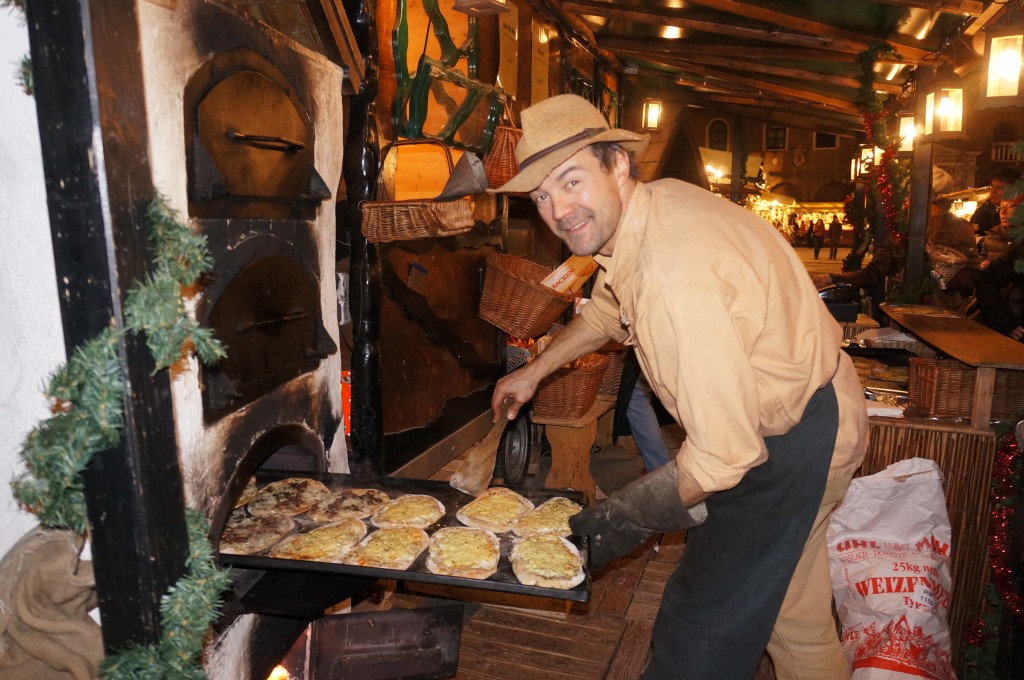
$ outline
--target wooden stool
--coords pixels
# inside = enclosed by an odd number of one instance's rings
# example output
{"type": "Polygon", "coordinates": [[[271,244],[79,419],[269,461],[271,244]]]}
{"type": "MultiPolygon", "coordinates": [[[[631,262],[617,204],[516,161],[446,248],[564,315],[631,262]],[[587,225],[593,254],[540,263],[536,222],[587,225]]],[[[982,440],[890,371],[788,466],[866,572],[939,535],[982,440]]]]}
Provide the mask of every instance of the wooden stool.
{"type": "Polygon", "coordinates": [[[545,480],[545,488],[569,488],[583,492],[589,505],[595,501],[595,482],[590,472],[591,450],[596,440],[599,418],[614,407],[614,400],[598,399],[581,418],[562,418],[534,416],[531,422],[545,426],[546,434],[552,449],[552,459],[551,468],[545,480]]]}

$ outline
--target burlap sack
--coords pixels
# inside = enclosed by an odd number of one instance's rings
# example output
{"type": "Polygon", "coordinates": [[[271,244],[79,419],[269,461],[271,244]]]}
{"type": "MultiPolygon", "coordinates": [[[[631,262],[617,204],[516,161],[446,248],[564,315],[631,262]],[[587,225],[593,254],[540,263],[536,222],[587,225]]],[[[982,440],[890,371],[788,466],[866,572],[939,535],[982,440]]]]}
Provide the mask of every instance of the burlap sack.
{"type": "Polygon", "coordinates": [[[98,677],[99,665],[104,656],[100,628],[87,614],[96,603],[92,564],[78,559],[83,539],[72,532],[37,529],[24,536],[0,562],[0,680],[67,680],[87,680],[98,677]]]}

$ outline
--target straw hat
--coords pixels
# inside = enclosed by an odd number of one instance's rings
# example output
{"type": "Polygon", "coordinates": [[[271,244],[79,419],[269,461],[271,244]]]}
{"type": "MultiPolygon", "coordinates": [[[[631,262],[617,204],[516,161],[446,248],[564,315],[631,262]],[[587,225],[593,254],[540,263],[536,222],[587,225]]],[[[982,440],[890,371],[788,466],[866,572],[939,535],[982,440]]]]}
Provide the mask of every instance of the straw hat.
{"type": "Polygon", "coordinates": [[[568,94],[551,97],[523,110],[521,117],[523,135],[516,148],[515,156],[520,171],[508,182],[491,192],[507,192],[524,193],[532,191],[540,185],[553,169],[585,147],[598,142],[618,142],[626,149],[639,153],[647,146],[648,136],[620,129],[610,129],[604,117],[591,103],[577,95],[568,94]]]}

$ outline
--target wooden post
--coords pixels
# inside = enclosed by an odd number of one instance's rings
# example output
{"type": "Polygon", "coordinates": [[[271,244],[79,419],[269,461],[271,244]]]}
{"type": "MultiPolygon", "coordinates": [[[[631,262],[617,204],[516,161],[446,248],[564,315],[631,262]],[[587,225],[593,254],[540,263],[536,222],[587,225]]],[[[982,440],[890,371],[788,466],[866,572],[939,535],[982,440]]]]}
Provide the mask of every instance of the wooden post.
{"type": "MultiPolygon", "coordinates": [[[[930,212],[932,173],[933,145],[919,137],[914,140],[913,161],[913,171],[910,194],[909,229],[907,247],[907,260],[904,281],[905,286],[911,286],[921,282],[925,275],[924,266],[928,221],[930,212]]],[[[925,100],[924,96],[918,96],[915,116],[916,120],[924,120],[925,100]]],[[[922,80],[917,83],[918,93],[922,92],[928,81],[926,74],[922,73],[922,80]]],[[[919,73],[926,70],[919,68],[919,73]]]]}
{"type": "MultiPolygon", "coordinates": [[[[150,258],[145,210],[154,193],[148,153],[149,145],[135,0],[34,0],[26,5],[40,135],[64,335],[68,353],[110,325],[123,330],[122,300],[130,285],[148,273],[150,258]]],[[[126,388],[124,434],[117,448],[98,453],[84,476],[94,564],[105,649],[109,653],[135,644],[155,642],[160,637],[159,601],[183,573],[187,549],[182,482],[178,465],[168,371],[153,374],[154,362],[141,337],[123,334],[120,348],[126,388]]]]}

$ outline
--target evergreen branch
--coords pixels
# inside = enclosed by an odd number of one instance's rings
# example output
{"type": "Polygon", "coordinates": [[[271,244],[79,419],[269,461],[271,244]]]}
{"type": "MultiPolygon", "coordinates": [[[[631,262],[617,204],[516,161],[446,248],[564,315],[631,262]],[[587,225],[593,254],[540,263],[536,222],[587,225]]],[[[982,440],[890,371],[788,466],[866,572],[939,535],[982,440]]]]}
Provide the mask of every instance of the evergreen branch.
{"type": "Polygon", "coordinates": [[[24,93],[29,96],[34,96],[34,85],[31,58],[26,54],[18,64],[15,75],[16,81],[24,93]]]}

